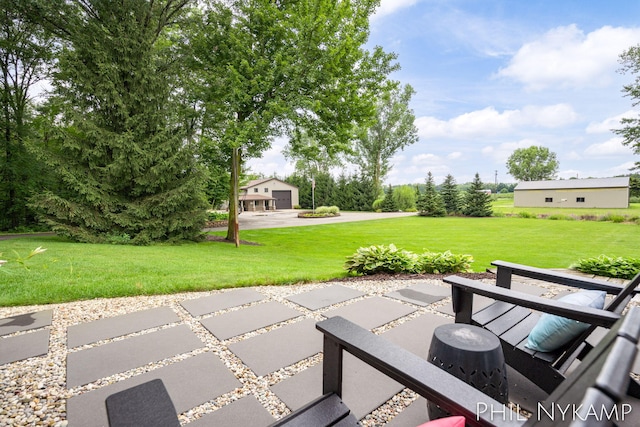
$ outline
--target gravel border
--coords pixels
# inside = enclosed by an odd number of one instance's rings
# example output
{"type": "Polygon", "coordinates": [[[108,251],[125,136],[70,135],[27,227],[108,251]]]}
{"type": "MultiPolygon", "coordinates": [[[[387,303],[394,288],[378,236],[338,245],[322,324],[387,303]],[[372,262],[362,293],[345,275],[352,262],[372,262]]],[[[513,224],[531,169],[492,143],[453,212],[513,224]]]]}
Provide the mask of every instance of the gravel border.
{"type": "MultiPolygon", "coordinates": [[[[279,286],[258,286],[252,288],[266,296],[265,300],[217,312],[219,314],[271,301],[276,301],[301,311],[301,316],[227,340],[218,340],[198,321],[212,314],[195,317],[188,313],[179,303],[185,300],[199,298],[221,292],[232,292],[233,289],[192,293],[90,300],[59,304],[13,307],[0,307],[0,318],[8,317],[53,308],[49,351],[47,355],[3,365],[0,374],[0,427],[36,425],[61,427],[66,426],[66,399],[205,352],[214,352],[242,383],[241,387],[180,415],[183,425],[245,396],[252,395],[275,417],[279,418],[290,412],[284,403],[270,390],[271,386],[309,367],[321,362],[321,355],[316,355],[263,377],[258,377],[227,348],[229,344],[308,318],[318,321],[323,319],[322,312],[352,303],[371,296],[380,296],[421,282],[446,287],[439,276],[430,275],[404,276],[379,275],[371,277],[352,277],[320,283],[279,286]],[[180,318],[179,322],[135,333],[128,336],[144,334],[185,323],[204,342],[204,347],[185,354],[179,355],[68,390],[66,386],[66,357],[69,352],[88,348],[124,338],[103,341],[68,350],[66,332],[69,326],[161,306],[171,307],[180,318]],[[364,292],[363,296],[314,311],[305,309],[287,300],[289,296],[337,284],[364,292]]],[[[410,405],[418,397],[411,390],[404,390],[361,421],[364,426],[382,425],[410,405]]],[[[449,302],[450,298],[423,307],[397,300],[401,303],[411,305],[416,311],[373,330],[374,333],[380,333],[428,312],[451,318],[435,309],[449,302]]],[[[486,273],[475,273],[467,276],[477,279],[491,279],[493,275],[486,273]]],[[[561,289],[554,285],[544,284],[550,297],[561,289]]],[[[631,304],[640,305],[640,298],[636,297],[631,304]]]]}

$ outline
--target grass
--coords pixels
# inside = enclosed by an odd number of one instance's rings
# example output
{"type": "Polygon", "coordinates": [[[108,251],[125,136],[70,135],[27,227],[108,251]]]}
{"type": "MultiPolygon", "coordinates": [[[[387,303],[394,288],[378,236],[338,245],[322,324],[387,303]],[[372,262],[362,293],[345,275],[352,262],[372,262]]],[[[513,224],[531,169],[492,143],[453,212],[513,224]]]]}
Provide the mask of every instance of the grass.
{"type": "Polygon", "coordinates": [[[170,246],[163,245],[144,247],[80,244],[67,242],[56,237],[30,237],[0,241],[0,259],[9,259],[9,263],[0,268],[0,306],[42,304],[96,298],[197,291],[237,286],[296,283],[329,279],[346,275],[343,266],[346,257],[362,246],[395,243],[398,247],[417,252],[427,250],[471,254],[475,259],[474,270],[483,271],[495,258],[547,268],[565,268],[582,258],[601,255],[637,257],[637,243],[640,239],[640,227],[636,224],[589,221],[553,221],[512,218],[425,218],[416,216],[392,219],[286,228],[241,231],[241,238],[262,244],[258,246],[243,245],[239,249],[226,243],[208,242],[170,246]],[[27,269],[12,261],[19,255],[23,257],[40,245],[48,250],[28,260],[27,269]]]}

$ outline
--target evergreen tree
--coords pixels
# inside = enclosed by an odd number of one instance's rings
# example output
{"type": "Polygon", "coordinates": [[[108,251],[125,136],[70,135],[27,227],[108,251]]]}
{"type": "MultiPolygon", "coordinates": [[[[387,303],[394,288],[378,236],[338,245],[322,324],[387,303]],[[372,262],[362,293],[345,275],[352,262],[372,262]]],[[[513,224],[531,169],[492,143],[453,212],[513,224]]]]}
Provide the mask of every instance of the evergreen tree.
{"type": "Polygon", "coordinates": [[[35,119],[31,97],[33,88],[38,82],[47,78],[51,67],[52,53],[55,49],[53,39],[39,26],[29,21],[25,15],[21,14],[18,2],[10,0],[0,0],[0,213],[0,230],[7,230],[35,223],[35,218],[28,206],[28,199],[35,190],[46,185],[46,176],[41,165],[27,149],[27,141],[33,137],[35,119]]]}
{"type": "Polygon", "coordinates": [[[60,149],[41,153],[42,158],[60,177],[67,187],[67,194],[46,192],[35,197],[34,204],[44,221],[58,233],[79,241],[92,242],[107,241],[114,237],[129,237],[132,244],[147,244],[153,241],[171,241],[196,238],[200,235],[205,219],[204,177],[194,155],[193,131],[187,115],[189,110],[178,96],[182,92],[175,90],[183,72],[168,30],[175,29],[186,9],[186,1],[165,0],[161,1],[126,0],[115,2],[88,0],[80,2],[57,1],[45,2],[34,12],[42,14],[41,21],[48,24],[67,46],[59,58],[58,71],[54,78],[55,102],[61,108],[55,136],[53,144],[60,149]]]}
{"type": "Polygon", "coordinates": [[[478,173],[476,173],[474,180],[465,195],[465,205],[462,213],[467,216],[478,217],[487,217],[492,215],[491,198],[490,194],[483,191],[483,184],[478,173]]]}
{"type": "Polygon", "coordinates": [[[461,204],[460,193],[456,184],[454,177],[450,174],[448,174],[445,179],[443,183],[441,193],[447,214],[458,214],[461,210],[461,204]]]}
{"type": "Polygon", "coordinates": [[[393,195],[393,189],[390,184],[385,191],[385,196],[381,206],[381,212],[397,212],[398,208],[395,202],[393,195]]]}
{"type": "Polygon", "coordinates": [[[446,215],[446,209],[441,195],[437,192],[431,172],[428,172],[426,183],[425,193],[422,194],[417,205],[420,216],[441,217],[446,215]]]}

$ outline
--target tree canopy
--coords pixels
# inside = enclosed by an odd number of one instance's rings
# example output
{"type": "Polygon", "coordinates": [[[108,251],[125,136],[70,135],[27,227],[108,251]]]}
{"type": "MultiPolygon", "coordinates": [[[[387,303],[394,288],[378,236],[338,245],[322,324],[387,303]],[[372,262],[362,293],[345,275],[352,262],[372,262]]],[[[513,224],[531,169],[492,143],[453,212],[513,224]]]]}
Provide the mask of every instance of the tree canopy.
{"type": "Polygon", "coordinates": [[[206,203],[203,192],[203,177],[196,163],[193,141],[193,129],[186,120],[188,107],[176,90],[181,70],[169,37],[173,25],[184,17],[187,1],[166,0],[153,2],[129,0],[114,3],[97,0],[41,2],[35,11],[42,22],[58,35],[65,48],[59,57],[58,70],[53,79],[54,95],[50,101],[60,112],[49,125],[57,130],[46,150],[40,151],[40,156],[65,184],[64,192],[45,191],[34,198],[34,204],[43,219],[54,231],[79,241],[129,241],[136,244],[197,238],[204,224],[206,203]]]}
{"type": "Polygon", "coordinates": [[[239,243],[237,218],[238,200],[238,174],[245,159],[258,156],[269,147],[274,136],[286,133],[290,138],[291,150],[295,153],[304,141],[298,136],[305,135],[322,145],[329,156],[347,149],[354,134],[354,126],[371,118],[373,114],[373,94],[395,67],[392,63],[394,57],[377,48],[370,54],[363,47],[369,35],[369,17],[374,11],[378,1],[339,2],[334,0],[307,0],[292,2],[275,2],[268,0],[235,0],[228,2],[212,2],[204,15],[204,22],[197,25],[192,45],[198,80],[198,96],[204,112],[203,132],[230,152],[230,217],[227,239],[239,243]]]}
{"type": "Polygon", "coordinates": [[[507,160],[507,167],[509,174],[519,181],[534,181],[554,179],[559,168],[559,164],[556,158],[556,154],[552,152],[547,148],[542,146],[530,146],[532,147],[516,149],[507,160]]]}
{"type": "Polygon", "coordinates": [[[376,104],[376,114],[374,122],[362,128],[353,148],[352,160],[360,167],[362,172],[371,178],[376,192],[380,193],[382,189],[382,181],[391,168],[390,160],[397,152],[414,143],[418,140],[417,129],[414,123],[415,119],[413,112],[409,107],[410,100],[415,91],[409,84],[401,88],[396,84],[390,84],[383,92],[376,104]]]}
{"type": "MultiPolygon", "coordinates": [[[[640,104],[640,45],[635,45],[620,55],[621,72],[626,73],[631,73],[635,75],[633,82],[623,86],[623,91],[627,97],[632,98],[632,105],[635,107],[640,104]]],[[[622,144],[631,147],[635,154],[640,154],[640,117],[626,117],[621,120],[622,127],[612,131],[623,138],[622,144]]],[[[640,161],[636,161],[632,170],[640,170],[640,161]]]]}

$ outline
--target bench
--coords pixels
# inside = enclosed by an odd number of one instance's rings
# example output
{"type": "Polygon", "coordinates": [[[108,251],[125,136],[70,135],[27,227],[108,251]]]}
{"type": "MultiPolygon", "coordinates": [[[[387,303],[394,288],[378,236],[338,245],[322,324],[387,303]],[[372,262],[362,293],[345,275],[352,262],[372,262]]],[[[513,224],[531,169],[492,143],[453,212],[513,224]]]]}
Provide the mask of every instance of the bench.
{"type": "Polygon", "coordinates": [[[452,286],[452,299],[456,323],[472,324],[489,330],[500,338],[506,362],[537,385],[547,393],[551,393],[566,377],[566,372],[575,360],[580,360],[593,348],[587,339],[598,326],[608,328],[617,321],[621,313],[638,290],[640,282],[640,274],[623,286],[600,280],[592,279],[501,261],[491,263],[497,267],[496,286],[456,276],[446,277],[442,280],[452,286]],[[610,302],[602,309],[582,307],[515,291],[510,289],[513,275],[526,277],[562,285],[583,289],[604,291],[614,296],[610,302]],[[528,335],[540,318],[540,313],[548,313],[588,323],[589,327],[570,342],[556,351],[546,352],[535,351],[525,347],[528,335]],[[479,295],[497,300],[486,308],[473,312],[473,295],[479,295]]]}

